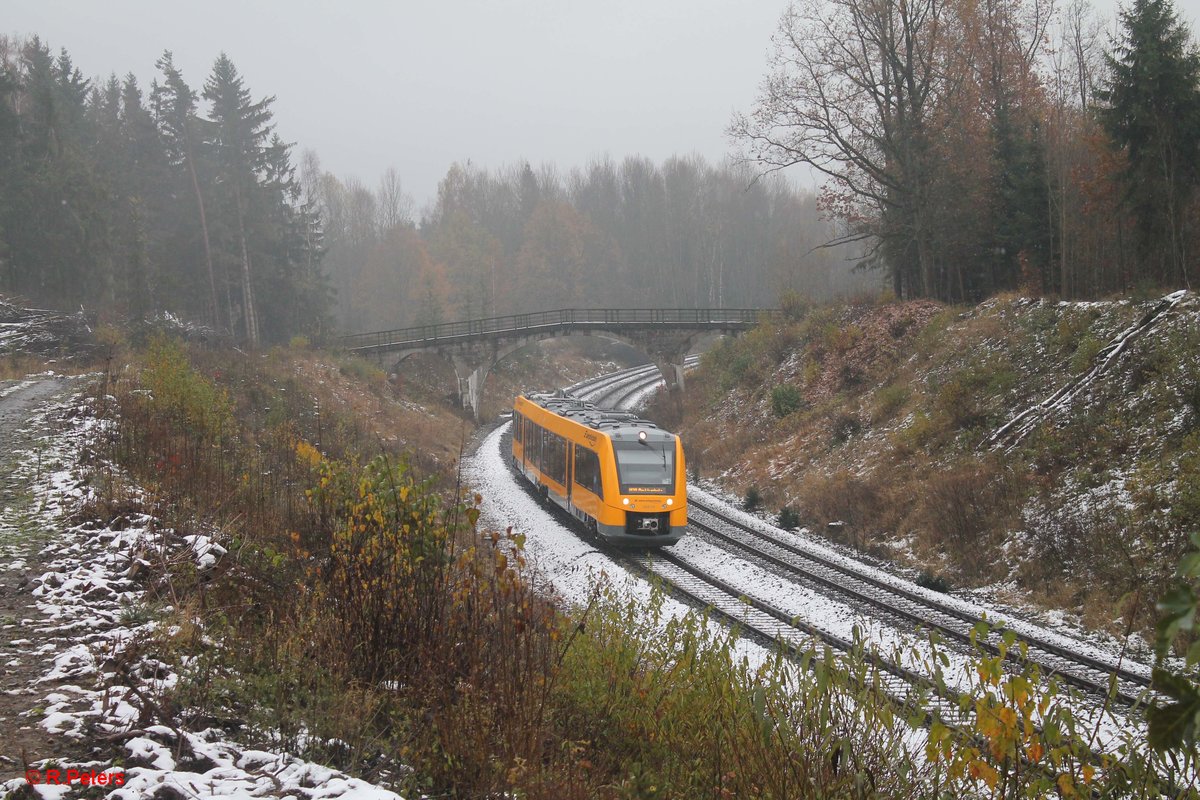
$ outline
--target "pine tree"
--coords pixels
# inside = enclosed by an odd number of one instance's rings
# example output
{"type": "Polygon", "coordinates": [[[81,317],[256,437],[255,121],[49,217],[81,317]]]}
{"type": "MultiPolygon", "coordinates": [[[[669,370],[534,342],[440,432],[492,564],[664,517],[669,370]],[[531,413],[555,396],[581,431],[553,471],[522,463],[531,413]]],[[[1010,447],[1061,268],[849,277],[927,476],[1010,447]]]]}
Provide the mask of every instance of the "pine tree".
{"type": "Polygon", "coordinates": [[[1106,105],[1101,114],[1112,142],[1125,154],[1127,165],[1123,174],[1124,200],[1135,219],[1141,254],[1158,282],[1189,284],[1186,247],[1186,211],[1200,178],[1200,57],[1186,27],[1179,19],[1170,0],[1133,0],[1132,7],[1120,12],[1123,35],[1107,59],[1110,76],[1101,97],[1106,105]]]}

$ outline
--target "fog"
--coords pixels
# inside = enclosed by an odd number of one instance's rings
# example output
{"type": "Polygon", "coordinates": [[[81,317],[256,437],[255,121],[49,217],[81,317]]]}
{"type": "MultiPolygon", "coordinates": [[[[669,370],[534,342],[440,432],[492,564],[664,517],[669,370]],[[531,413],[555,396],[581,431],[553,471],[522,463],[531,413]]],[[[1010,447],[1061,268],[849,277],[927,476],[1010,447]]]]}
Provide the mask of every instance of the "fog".
{"type": "Polygon", "coordinates": [[[717,163],[731,150],[724,132],[733,111],[749,109],[762,76],[770,38],[785,3],[724,0],[620,0],[602,3],[526,0],[519,2],[345,2],[336,7],[311,0],[283,3],[214,0],[200,5],[109,0],[100,3],[59,0],[6,0],[3,32],[18,36],[40,35],[55,51],[64,47],[87,77],[133,72],[146,90],[157,75],[153,62],[168,48],[191,86],[201,86],[221,50],[230,56],[256,97],[274,94],[277,131],[300,150],[315,149],[327,170],[374,186],[385,169],[394,166],[419,206],[431,197],[453,161],[494,168],[524,159],[569,168],[606,153],[616,158],[637,153],[658,161],[675,154],[697,153],[717,163]]]}

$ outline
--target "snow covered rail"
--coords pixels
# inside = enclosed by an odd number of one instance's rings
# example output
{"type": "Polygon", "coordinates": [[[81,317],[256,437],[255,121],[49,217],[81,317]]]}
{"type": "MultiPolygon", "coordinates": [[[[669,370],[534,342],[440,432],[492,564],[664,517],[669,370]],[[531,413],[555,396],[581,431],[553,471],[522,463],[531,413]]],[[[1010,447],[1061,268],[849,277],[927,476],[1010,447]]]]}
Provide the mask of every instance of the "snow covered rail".
{"type": "MultiPolygon", "coordinates": [[[[855,651],[856,643],[802,621],[765,601],[747,596],[732,585],[689,564],[668,551],[636,552],[607,548],[610,557],[634,571],[661,583],[667,591],[686,603],[706,611],[735,628],[772,646],[781,646],[793,658],[798,659],[807,654],[817,654],[823,645],[843,653],[855,651]]],[[[944,685],[940,687],[930,678],[869,650],[867,656],[878,672],[879,685],[890,700],[901,706],[922,708],[930,720],[937,719],[952,726],[962,722],[958,692],[944,685]]]]}
{"type": "MultiPolygon", "coordinates": [[[[764,531],[739,522],[715,509],[707,507],[693,496],[689,500],[689,526],[699,532],[801,580],[818,586],[827,593],[847,599],[848,603],[863,605],[872,616],[892,617],[902,624],[937,630],[958,644],[959,648],[969,647],[973,639],[994,656],[1000,652],[1001,633],[992,629],[986,638],[971,635],[978,623],[987,621],[980,615],[888,581],[785,541],[764,531]]],[[[1115,698],[1130,706],[1146,702],[1150,676],[1079,652],[1078,647],[1070,647],[1024,631],[1019,638],[1029,646],[1023,660],[1035,663],[1073,685],[1102,698],[1109,694],[1110,675],[1116,675],[1115,698]]],[[[1010,649],[1008,657],[1016,662],[1017,654],[1010,649]]]]}

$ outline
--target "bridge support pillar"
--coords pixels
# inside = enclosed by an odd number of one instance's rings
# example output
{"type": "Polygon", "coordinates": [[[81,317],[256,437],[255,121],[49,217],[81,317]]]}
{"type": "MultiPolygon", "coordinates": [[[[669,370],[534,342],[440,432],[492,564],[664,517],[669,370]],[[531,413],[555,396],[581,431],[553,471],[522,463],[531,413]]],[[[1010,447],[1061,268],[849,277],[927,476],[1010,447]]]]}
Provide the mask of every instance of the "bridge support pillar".
{"type": "Polygon", "coordinates": [[[681,421],[683,416],[683,395],[685,387],[684,368],[684,359],[698,338],[696,332],[649,332],[630,338],[642,347],[656,365],[663,377],[671,404],[681,421]]]}
{"type": "Polygon", "coordinates": [[[483,385],[490,370],[492,362],[489,358],[480,359],[454,355],[452,361],[459,385],[459,392],[461,404],[464,409],[468,408],[472,410],[476,422],[480,422],[482,414],[481,404],[483,385]]]}

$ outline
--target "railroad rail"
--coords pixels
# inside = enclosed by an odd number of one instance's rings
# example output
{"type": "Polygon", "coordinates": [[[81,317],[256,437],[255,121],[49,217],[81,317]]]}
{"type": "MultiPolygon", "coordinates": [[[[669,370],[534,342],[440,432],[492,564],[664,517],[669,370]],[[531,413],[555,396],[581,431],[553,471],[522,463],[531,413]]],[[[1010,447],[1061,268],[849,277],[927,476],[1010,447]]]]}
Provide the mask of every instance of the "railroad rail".
{"type": "MultiPolygon", "coordinates": [[[[746,524],[690,495],[689,500],[689,526],[694,533],[726,551],[766,566],[786,579],[816,588],[834,599],[863,610],[899,630],[921,627],[939,632],[961,652],[974,643],[993,654],[999,653],[1002,634],[993,620],[904,585],[899,578],[892,580],[838,559],[826,556],[814,547],[804,547],[769,531],[767,523],[746,524]],[[979,622],[988,623],[988,636],[974,635],[979,622]]],[[[1110,695],[1121,704],[1135,708],[1153,701],[1148,671],[1136,671],[1119,662],[1109,662],[1027,629],[1014,632],[1027,647],[1022,658],[1101,701],[1110,695]]],[[[637,368],[579,383],[571,390],[598,400],[628,396],[637,392],[622,386],[644,387],[648,383],[646,368],[637,368]]],[[[722,581],[666,552],[655,555],[692,575],[689,581],[704,580],[717,587],[722,581]]],[[[810,626],[805,631],[844,651],[850,645],[829,632],[810,626]]],[[[677,588],[680,593],[703,600],[704,594],[686,586],[677,588]]],[[[779,616],[774,627],[757,632],[764,637],[778,634],[779,616]]],[[[667,584],[676,585],[670,575],[657,573],[667,584]]],[[[749,592],[729,589],[742,601],[749,592]]],[[[1009,648],[1009,659],[1017,660],[1016,648],[1009,648]]],[[[721,615],[731,617],[728,608],[721,615]]],[[[904,667],[889,665],[903,672],[904,667]]]]}
{"type": "MultiPolygon", "coordinates": [[[[689,526],[698,533],[782,571],[786,576],[819,588],[850,605],[865,607],[875,616],[883,615],[900,622],[938,631],[949,639],[968,646],[975,642],[993,655],[999,654],[1002,635],[994,623],[953,605],[905,588],[788,542],[763,530],[739,521],[689,496],[689,526]],[[986,637],[973,636],[979,622],[988,622],[989,632],[986,637]]],[[[1028,647],[1020,659],[1038,665],[1067,682],[1092,694],[1104,697],[1110,693],[1110,675],[1116,675],[1115,698],[1130,706],[1146,703],[1150,676],[1129,669],[1120,664],[1107,663],[1049,640],[1026,632],[1016,634],[1028,647]]],[[[1015,649],[1008,649],[1008,659],[1019,660],[1015,649]]]]}

